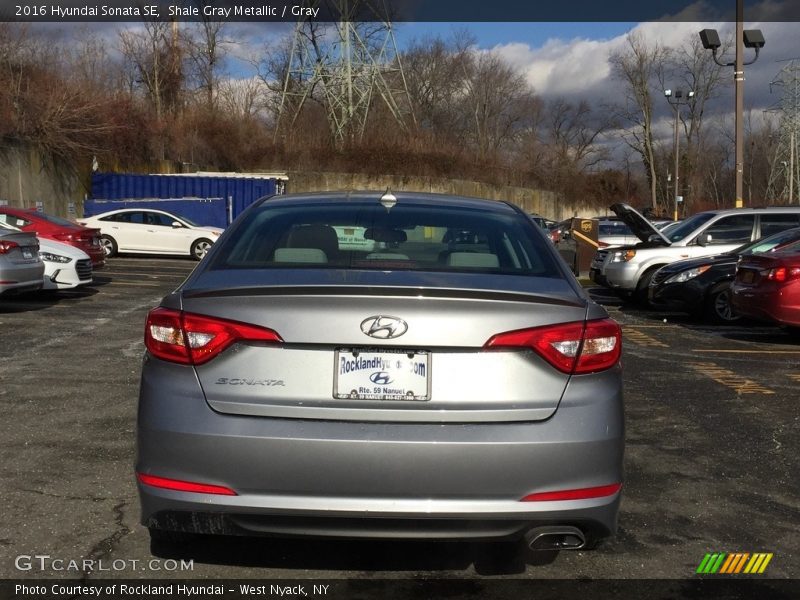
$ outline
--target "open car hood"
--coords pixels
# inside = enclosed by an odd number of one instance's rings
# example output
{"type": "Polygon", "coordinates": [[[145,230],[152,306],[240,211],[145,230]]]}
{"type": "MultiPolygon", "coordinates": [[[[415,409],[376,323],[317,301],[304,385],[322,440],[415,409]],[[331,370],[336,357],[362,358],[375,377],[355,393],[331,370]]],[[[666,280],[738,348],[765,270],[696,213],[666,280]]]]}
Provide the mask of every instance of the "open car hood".
{"type": "Polygon", "coordinates": [[[610,206],[610,209],[624,222],[628,225],[636,236],[643,242],[653,242],[660,243],[666,246],[672,245],[670,240],[666,237],[639,212],[627,204],[623,203],[617,203],[610,206]]]}

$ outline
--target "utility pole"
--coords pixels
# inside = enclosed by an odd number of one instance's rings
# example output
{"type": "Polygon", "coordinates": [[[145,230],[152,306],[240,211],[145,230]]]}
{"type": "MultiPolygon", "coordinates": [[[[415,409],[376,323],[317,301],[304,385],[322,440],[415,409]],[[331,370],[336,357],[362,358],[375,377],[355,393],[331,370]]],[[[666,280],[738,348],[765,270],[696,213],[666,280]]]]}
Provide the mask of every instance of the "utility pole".
{"type": "Polygon", "coordinates": [[[705,29],[699,32],[700,37],[704,48],[712,50],[713,59],[719,66],[734,66],[735,99],[735,208],[743,207],[744,125],[744,66],[752,64],[758,59],[760,49],[764,47],[765,41],[760,30],[744,30],[744,0],[736,0],[735,61],[726,63],[721,62],[717,55],[718,50],[721,46],[720,37],[715,29],[705,29]],[[755,48],[755,58],[750,61],[744,62],[744,47],[755,48]]]}
{"type": "Polygon", "coordinates": [[[681,198],[679,184],[679,171],[680,143],[679,132],[680,106],[690,104],[694,98],[694,91],[689,91],[686,95],[680,90],[673,91],[669,89],[664,91],[665,96],[675,112],[674,127],[674,205],[673,220],[678,221],[678,209],[681,198]]]}

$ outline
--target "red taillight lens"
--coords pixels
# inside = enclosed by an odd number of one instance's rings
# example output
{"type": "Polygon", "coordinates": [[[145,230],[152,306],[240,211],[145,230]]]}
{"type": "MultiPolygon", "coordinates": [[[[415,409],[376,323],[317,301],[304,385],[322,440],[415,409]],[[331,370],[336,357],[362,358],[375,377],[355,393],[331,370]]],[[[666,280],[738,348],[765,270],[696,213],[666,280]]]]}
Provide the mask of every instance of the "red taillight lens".
{"type": "Polygon", "coordinates": [[[19,248],[19,245],[13,241],[8,240],[6,241],[0,241],[0,254],[5,254],[9,252],[15,248],[19,248]]]}
{"type": "Polygon", "coordinates": [[[61,232],[63,233],[58,233],[52,235],[57,240],[66,242],[70,242],[75,241],[75,236],[71,233],[61,232]]]}
{"type": "Polygon", "coordinates": [[[773,281],[779,282],[780,283],[800,278],[800,267],[793,267],[789,268],[785,267],[777,267],[769,270],[767,274],[767,279],[773,281]]]}
{"type": "Polygon", "coordinates": [[[200,483],[177,480],[137,473],[137,479],[143,484],[154,487],[179,491],[208,494],[223,495],[238,495],[235,491],[227,487],[200,483]]]}
{"type": "Polygon", "coordinates": [[[614,366],[619,360],[621,353],[621,331],[619,325],[610,318],[585,322],[576,322],[533,328],[502,333],[494,336],[485,344],[483,348],[531,348],[556,368],[564,373],[585,374],[605,370],[614,366]]]}
{"type": "Polygon", "coordinates": [[[622,487],[621,483],[587,488],[546,492],[542,492],[530,494],[521,499],[522,502],[549,501],[574,500],[597,498],[611,496],[617,493],[622,487]]]}
{"type": "Polygon", "coordinates": [[[280,336],[273,330],[252,325],[164,308],[156,308],[148,314],[145,330],[145,345],[149,352],[160,359],[178,363],[199,365],[209,361],[233,344],[240,341],[282,342],[280,336]]]}
{"type": "Polygon", "coordinates": [[[611,245],[605,242],[599,241],[598,242],[598,247],[602,248],[611,246],[611,245]]]}

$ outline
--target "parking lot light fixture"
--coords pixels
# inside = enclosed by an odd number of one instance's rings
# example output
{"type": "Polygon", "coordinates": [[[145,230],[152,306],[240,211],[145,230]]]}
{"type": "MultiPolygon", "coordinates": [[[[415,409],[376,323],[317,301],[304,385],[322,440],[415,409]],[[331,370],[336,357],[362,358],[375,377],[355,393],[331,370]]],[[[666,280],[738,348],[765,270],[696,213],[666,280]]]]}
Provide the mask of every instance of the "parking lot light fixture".
{"type": "Polygon", "coordinates": [[[668,90],[663,91],[665,96],[675,113],[674,126],[674,203],[673,221],[678,221],[678,207],[680,195],[679,180],[679,157],[680,155],[679,130],[680,106],[691,104],[694,100],[694,91],[689,91],[685,96],[682,90],[668,90]]]}
{"type": "Polygon", "coordinates": [[[699,32],[703,47],[711,50],[715,62],[721,66],[734,66],[735,98],[735,208],[743,208],[743,201],[744,123],[744,66],[752,64],[758,59],[760,50],[765,44],[765,40],[760,30],[743,30],[744,12],[744,0],[736,0],[736,9],[735,60],[731,62],[722,62],[717,54],[721,44],[717,31],[713,29],[705,29],[699,32]],[[753,48],[755,52],[755,56],[752,60],[745,62],[743,57],[744,47],[753,48]]]}

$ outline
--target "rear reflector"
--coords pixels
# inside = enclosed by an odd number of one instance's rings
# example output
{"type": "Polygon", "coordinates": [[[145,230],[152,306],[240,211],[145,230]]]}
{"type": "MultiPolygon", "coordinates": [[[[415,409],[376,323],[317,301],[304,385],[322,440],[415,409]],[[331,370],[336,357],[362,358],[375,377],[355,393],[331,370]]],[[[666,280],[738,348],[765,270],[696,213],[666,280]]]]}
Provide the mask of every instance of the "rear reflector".
{"type": "Polygon", "coordinates": [[[283,341],[276,332],[267,328],[164,308],[155,308],[148,315],[145,330],[145,346],[150,353],[163,360],[184,364],[200,365],[212,359],[236,342],[256,342],[279,343],[283,341]]]}
{"type": "Polygon", "coordinates": [[[227,487],[200,483],[177,480],[137,473],[137,478],[142,484],[163,489],[196,493],[222,495],[237,495],[236,492],[227,487]]]}
{"type": "Polygon", "coordinates": [[[584,374],[607,370],[618,363],[621,353],[621,331],[619,326],[612,318],[582,322],[574,322],[507,332],[496,335],[486,342],[483,348],[490,349],[517,348],[531,348],[557,369],[565,373],[584,374]]]}
{"type": "Polygon", "coordinates": [[[609,485],[587,488],[546,492],[541,492],[530,494],[521,499],[522,502],[552,501],[571,500],[576,500],[596,498],[611,496],[617,493],[622,487],[621,482],[609,485]]]}

